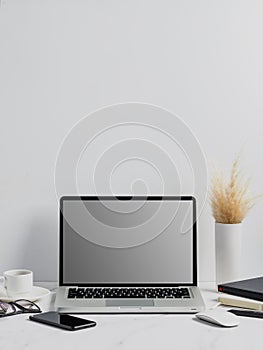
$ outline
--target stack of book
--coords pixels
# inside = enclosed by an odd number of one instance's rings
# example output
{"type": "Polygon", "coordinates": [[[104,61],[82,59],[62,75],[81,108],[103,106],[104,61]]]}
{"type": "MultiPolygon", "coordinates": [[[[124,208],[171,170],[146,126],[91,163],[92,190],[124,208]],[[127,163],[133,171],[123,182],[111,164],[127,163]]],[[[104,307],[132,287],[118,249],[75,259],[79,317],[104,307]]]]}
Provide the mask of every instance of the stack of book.
{"type": "Polygon", "coordinates": [[[217,300],[222,304],[227,306],[231,306],[260,311],[263,311],[263,276],[255,278],[244,280],[223,284],[218,284],[218,291],[221,293],[217,300]]]}

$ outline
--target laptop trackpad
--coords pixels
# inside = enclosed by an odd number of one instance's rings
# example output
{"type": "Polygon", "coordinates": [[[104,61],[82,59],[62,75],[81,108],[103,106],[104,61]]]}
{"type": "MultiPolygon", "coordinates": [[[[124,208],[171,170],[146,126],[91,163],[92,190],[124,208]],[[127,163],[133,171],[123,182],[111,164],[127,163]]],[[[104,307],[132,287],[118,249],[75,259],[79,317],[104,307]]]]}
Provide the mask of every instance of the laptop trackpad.
{"type": "Polygon", "coordinates": [[[110,300],[106,300],[106,306],[119,307],[141,307],[154,306],[154,301],[150,299],[143,300],[139,299],[138,300],[130,299],[109,299],[110,300]]]}

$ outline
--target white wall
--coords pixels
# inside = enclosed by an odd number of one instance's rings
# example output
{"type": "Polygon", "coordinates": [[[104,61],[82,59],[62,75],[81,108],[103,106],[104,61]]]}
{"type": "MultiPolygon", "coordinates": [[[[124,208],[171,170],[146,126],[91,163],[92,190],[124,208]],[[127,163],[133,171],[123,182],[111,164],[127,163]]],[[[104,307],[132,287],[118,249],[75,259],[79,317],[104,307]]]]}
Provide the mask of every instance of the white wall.
{"type": "MultiPolygon", "coordinates": [[[[0,271],[15,267],[27,267],[34,270],[36,280],[55,280],[57,273],[57,205],[53,180],[56,156],[63,138],[77,121],[97,108],[118,102],[137,101],[159,105],[181,116],[199,140],[207,157],[208,162],[216,161],[227,169],[235,153],[244,145],[244,166],[248,173],[253,175],[252,188],[255,193],[263,193],[262,177],[263,173],[262,157],[263,73],[262,23],[263,5],[261,0],[241,1],[228,0],[218,1],[205,0],[157,1],[136,0],[130,1],[2,0],[0,10],[0,92],[1,100],[0,157],[1,161],[0,186],[0,271]]],[[[243,250],[243,277],[263,274],[263,226],[262,219],[263,201],[252,210],[244,225],[243,250]]],[[[200,280],[214,280],[213,244],[213,222],[208,206],[200,218],[199,229],[200,280]]]]}

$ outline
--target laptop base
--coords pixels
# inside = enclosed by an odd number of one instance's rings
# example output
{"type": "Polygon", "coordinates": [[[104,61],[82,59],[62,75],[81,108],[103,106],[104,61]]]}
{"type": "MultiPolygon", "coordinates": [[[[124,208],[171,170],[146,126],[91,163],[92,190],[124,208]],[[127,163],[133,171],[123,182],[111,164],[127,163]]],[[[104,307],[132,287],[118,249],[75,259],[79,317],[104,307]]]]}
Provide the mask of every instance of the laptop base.
{"type": "Polygon", "coordinates": [[[58,312],[65,313],[101,314],[160,314],[195,313],[205,310],[205,305],[198,287],[189,287],[192,297],[189,299],[134,299],[130,298],[124,299],[76,299],[72,300],[67,298],[67,287],[59,287],[56,298],[55,307],[58,312]]]}

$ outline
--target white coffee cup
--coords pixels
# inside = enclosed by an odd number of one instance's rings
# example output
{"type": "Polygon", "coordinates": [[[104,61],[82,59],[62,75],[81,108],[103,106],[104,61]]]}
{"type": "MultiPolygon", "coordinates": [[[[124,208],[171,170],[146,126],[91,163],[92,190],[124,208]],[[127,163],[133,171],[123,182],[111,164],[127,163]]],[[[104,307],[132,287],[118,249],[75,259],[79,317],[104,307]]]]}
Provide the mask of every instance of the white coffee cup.
{"type": "Polygon", "coordinates": [[[6,271],[3,273],[4,281],[4,287],[6,290],[6,294],[10,297],[22,297],[29,293],[30,293],[31,290],[33,286],[33,272],[29,270],[23,269],[13,269],[15,270],[10,270],[6,271]]]}

